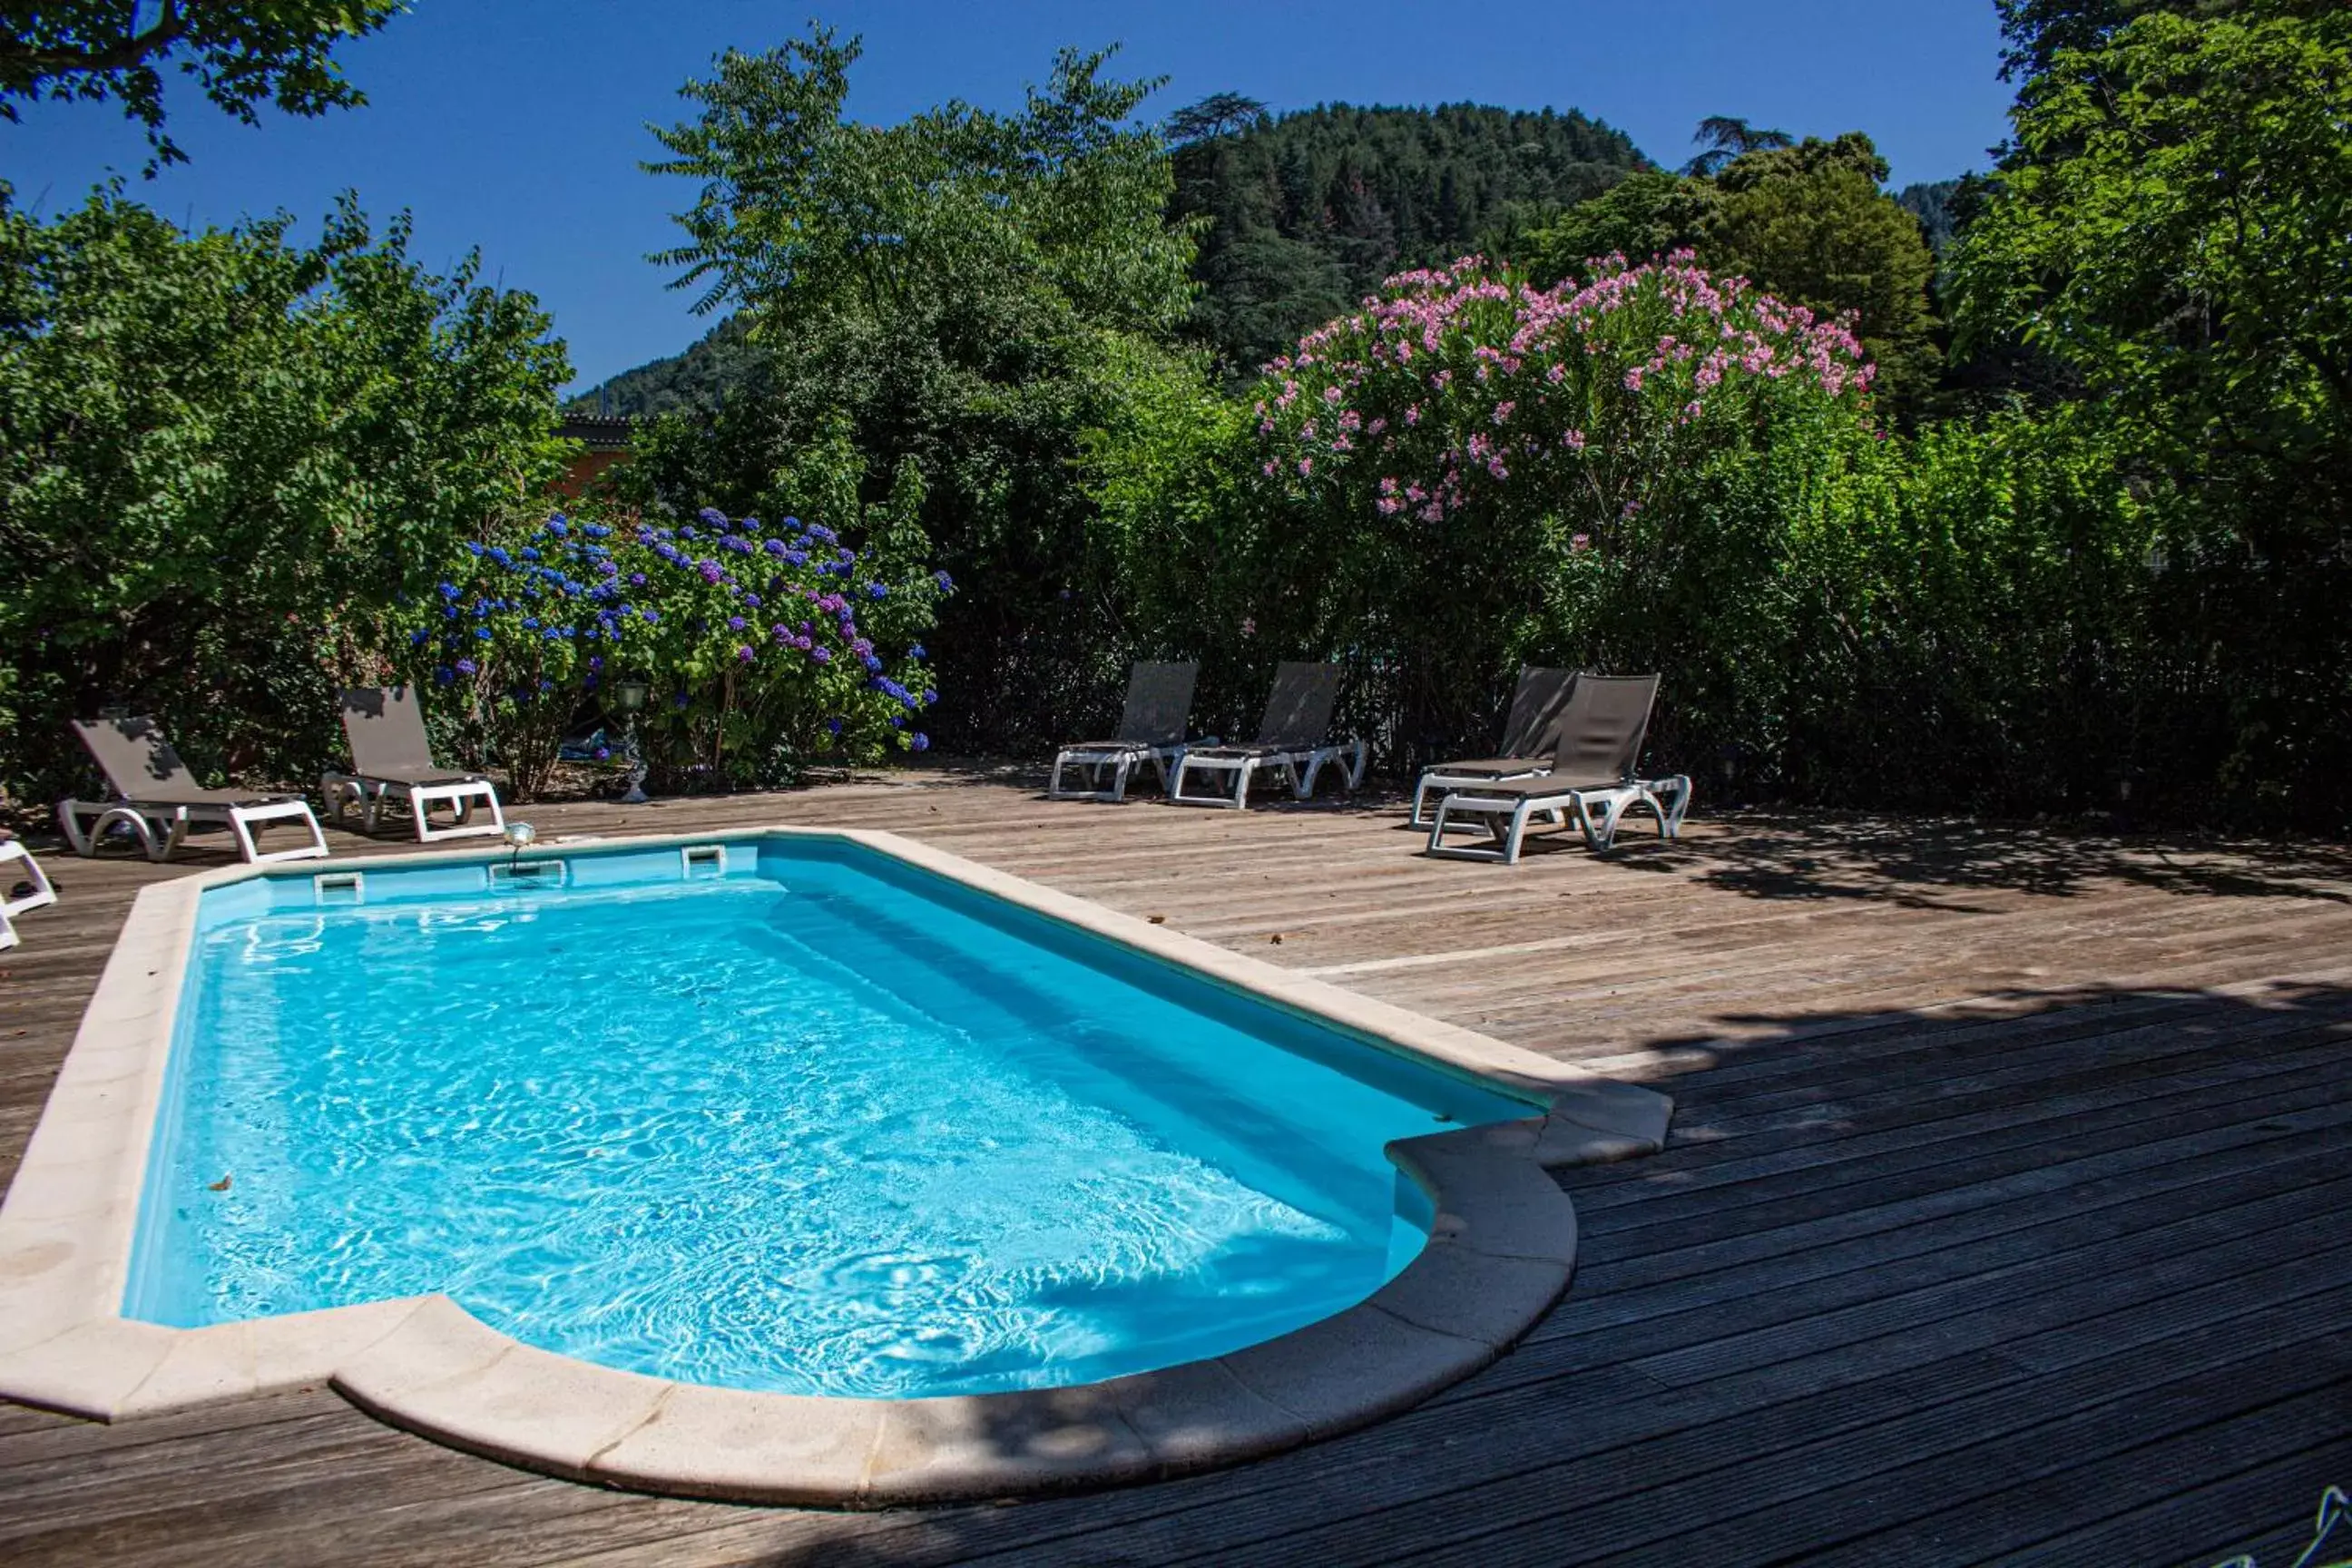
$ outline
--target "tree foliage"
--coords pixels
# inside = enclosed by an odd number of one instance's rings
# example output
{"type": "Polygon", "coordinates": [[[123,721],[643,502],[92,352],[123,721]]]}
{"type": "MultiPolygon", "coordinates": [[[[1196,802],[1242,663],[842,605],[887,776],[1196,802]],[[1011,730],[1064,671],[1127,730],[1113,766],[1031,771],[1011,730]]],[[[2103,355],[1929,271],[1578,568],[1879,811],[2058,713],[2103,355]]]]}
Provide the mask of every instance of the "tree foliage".
{"type": "Polygon", "coordinates": [[[50,223],[0,210],[0,551],[9,562],[9,588],[0,595],[0,726],[14,736],[5,784],[18,789],[58,782],[66,721],[118,702],[157,710],[203,765],[273,773],[323,757],[336,679],[369,673],[383,615],[402,595],[422,592],[454,529],[480,528],[533,498],[562,467],[552,395],[569,369],[532,298],[481,285],[470,258],[450,277],[430,274],[409,258],[404,217],[378,236],[347,198],[311,248],[290,244],[284,216],[226,231],[184,232],[147,209],[104,192],[50,223]]]}
{"type": "Polygon", "coordinates": [[[679,217],[689,242],[665,258],[710,308],[736,307],[756,353],[757,390],[658,422],[625,479],[629,500],[680,512],[704,503],[774,516],[778,479],[803,451],[837,439],[857,457],[870,501],[909,465],[921,482],[920,522],[962,591],[944,607],[934,641],[942,662],[961,673],[940,727],[964,742],[1034,743],[1058,718],[1039,702],[1089,684],[1108,655],[1108,607],[1088,571],[1088,507],[1070,479],[1083,433],[1102,416],[1105,358],[1171,333],[1191,307],[1192,226],[1166,218],[1171,174],[1160,133],[1134,118],[1152,86],[1105,79],[1105,56],[1065,52],[1019,111],[999,115],[954,102],[884,128],[845,121],[841,106],[859,46],[821,30],[764,56],[722,55],[712,78],[685,89],[699,116],[659,134],[671,157],[650,167],[700,182],[697,202],[679,217]]]}
{"type": "Polygon", "coordinates": [[[2020,344],[2066,364],[2102,416],[2124,430],[2139,482],[2162,505],[2183,702],[2228,760],[2215,783],[2342,815],[2352,750],[2352,284],[2344,265],[2352,204],[2352,11],[2298,0],[2250,0],[2191,15],[2147,7],[2127,23],[2065,34],[2046,51],[2047,69],[2021,88],[2012,151],[1954,260],[1964,339],[2020,344]]]}
{"type": "Polygon", "coordinates": [[[1789,148],[1794,142],[1786,132],[1756,128],[1744,119],[1727,116],[1710,116],[1701,121],[1692,141],[1703,150],[1684,166],[1684,174],[1709,179],[1719,173],[1727,163],[1752,153],[1789,148]]]}
{"type": "Polygon", "coordinates": [[[185,161],[185,154],[165,133],[164,68],[174,64],[217,108],[250,124],[265,100],[289,114],[310,116],[364,102],[363,95],[342,76],[331,55],[341,41],[376,31],[406,7],[403,0],[6,0],[0,4],[0,118],[19,119],[19,102],[43,100],[119,100],[128,117],[144,126],[152,153],[149,174],[163,163],[185,161]]]}

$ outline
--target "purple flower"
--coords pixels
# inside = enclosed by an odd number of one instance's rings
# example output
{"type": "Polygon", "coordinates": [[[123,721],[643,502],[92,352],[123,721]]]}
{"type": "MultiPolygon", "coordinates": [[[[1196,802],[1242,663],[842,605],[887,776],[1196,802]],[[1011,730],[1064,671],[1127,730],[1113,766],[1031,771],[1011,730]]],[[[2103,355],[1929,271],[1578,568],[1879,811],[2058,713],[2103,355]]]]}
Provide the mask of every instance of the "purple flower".
{"type": "Polygon", "coordinates": [[[609,760],[611,753],[609,748],[599,745],[593,752],[595,761],[602,762],[609,760]]]}
{"type": "Polygon", "coordinates": [[[457,661],[455,668],[460,675],[472,676],[478,672],[478,665],[471,658],[462,658],[457,661]]]}
{"type": "Polygon", "coordinates": [[[728,521],[724,513],[714,508],[706,507],[699,510],[697,514],[698,520],[715,529],[723,529],[727,526],[728,521]]]}
{"type": "Polygon", "coordinates": [[[913,734],[910,741],[911,749],[919,752],[927,751],[930,743],[926,733],[919,731],[913,734]]]}
{"type": "Polygon", "coordinates": [[[646,574],[641,572],[633,572],[628,574],[628,582],[633,586],[644,586],[646,582],[646,574]]]}
{"type": "Polygon", "coordinates": [[[953,583],[950,574],[944,569],[934,573],[934,579],[939,588],[944,592],[952,590],[953,583]]]}
{"type": "Polygon", "coordinates": [[[843,721],[839,716],[827,719],[827,728],[831,733],[837,736],[842,732],[844,726],[843,721]]]}
{"type": "Polygon", "coordinates": [[[719,583],[724,575],[723,570],[715,560],[706,558],[696,563],[696,568],[706,583],[715,584],[719,583]]]}
{"type": "Polygon", "coordinates": [[[887,596],[887,586],[881,583],[877,582],[867,584],[867,592],[869,598],[878,601],[887,596]]]}
{"type": "Polygon", "coordinates": [[[821,647],[814,647],[809,649],[809,656],[814,662],[820,664],[829,663],[832,657],[829,650],[821,647]]]}
{"type": "Polygon", "coordinates": [[[727,620],[727,626],[731,630],[741,631],[747,624],[743,616],[730,616],[727,620]]]}
{"type": "Polygon", "coordinates": [[[777,538],[770,538],[764,541],[761,548],[770,555],[781,557],[786,553],[788,548],[783,540],[777,538]]]}
{"type": "Polygon", "coordinates": [[[739,661],[748,663],[753,661],[756,656],[753,648],[748,645],[740,645],[736,651],[739,661]]]}
{"type": "Polygon", "coordinates": [[[746,606],[754,609],[760,608],[762,604],[762,599],[759,594],[746,592],[741,595],[742,601],[746,606]]]}
{"type": "Polygon", "coordinates": [[[917,660],[922,660],[928,657],[924,647],[920,643],[911,646],[908,651],[908,658],[917,660]]]}

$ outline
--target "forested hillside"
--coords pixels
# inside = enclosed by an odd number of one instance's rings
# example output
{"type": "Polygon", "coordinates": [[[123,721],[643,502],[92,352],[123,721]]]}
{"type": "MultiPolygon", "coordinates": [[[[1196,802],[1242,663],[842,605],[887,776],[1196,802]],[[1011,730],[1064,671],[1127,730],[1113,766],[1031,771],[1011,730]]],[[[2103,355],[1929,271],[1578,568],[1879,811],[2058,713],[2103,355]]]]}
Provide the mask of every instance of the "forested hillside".
{"type": "Polygon", "coordinates": [[[1429,109],[1326,106],[1277,117],[1227,96],[1176,116],[1175,213],[1209,219],[1199,243],[1196,331],[1232,371],[1250,371],[1291,345],[1301,333],[1346,310],[1397,270],[1450,261],[1473,249],[1490,248],[1610,186],[1647,162],[1624,135],[1578,112],[1521,112],[1464,103],[1429,109]]]}
{"type": "Polygon", "coordinates": [[[616,416],[647,416],[684,407],[715,403],[748,375],[757,353],[747,342],[741,328],[730,315],[682,353],[625,371],[573,400],[571,407],[581,412],[605,412],[616,416]]]}

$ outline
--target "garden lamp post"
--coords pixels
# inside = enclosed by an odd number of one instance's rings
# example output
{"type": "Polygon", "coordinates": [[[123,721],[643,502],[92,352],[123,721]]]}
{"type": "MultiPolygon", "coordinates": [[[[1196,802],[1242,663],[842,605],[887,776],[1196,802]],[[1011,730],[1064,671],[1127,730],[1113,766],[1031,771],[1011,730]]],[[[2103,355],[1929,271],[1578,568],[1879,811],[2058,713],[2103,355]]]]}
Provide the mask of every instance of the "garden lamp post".
{"type": "Polygon", "coordinates": [[[627,789],[621,798],[622,804],[645,804],[648,799],[643,786],[647,769],[640,750],[637,734],[638,717],[646,704],[649,689],[648,683],[642,679],[620,679],[612,684],[613,705],[625,716],[624,751],[628,763],[627,789]]]}

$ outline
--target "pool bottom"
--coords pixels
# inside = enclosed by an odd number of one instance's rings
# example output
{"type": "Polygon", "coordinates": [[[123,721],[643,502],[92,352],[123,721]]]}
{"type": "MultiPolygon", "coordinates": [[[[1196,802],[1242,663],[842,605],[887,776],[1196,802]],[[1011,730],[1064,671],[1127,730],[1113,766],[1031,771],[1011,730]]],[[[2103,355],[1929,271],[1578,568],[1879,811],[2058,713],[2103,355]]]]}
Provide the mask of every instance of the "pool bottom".
{"type": "Polygon", "coordinates": [[[437,1296],[177,1331],[121,1317],[142,1172],[173,1035],[175,977],[185,963],[202,889],[271,873],[241,866],[149,889],[139,898],[0,1217],[0,1394],[109,1421],[327,1382],[385,1420],[459,1447],[561,1477],[677,1495],[863,1508],[1005,1497],[1170,1476],[1252,1458],[1375,1421],[1477,1371],[1514,1342],[1566,1289],[1576,1247],[1573,1208],[1544,1169],[1653,1152],[1663,1143],[1670,1100],[1379,1004],[882,833],[835,835],[1422,1058],[1485,1076],[1551,1109],[1527,1119],[1391,1142],[1388,1156],[1431,1200],[1430,1240],[1412,1262],[1357,1307],[1230,1354],[1099,1383],[1027,1392],[890,1401],[744,1393],[617,1372],[520,1344],[437,1296]]]}

